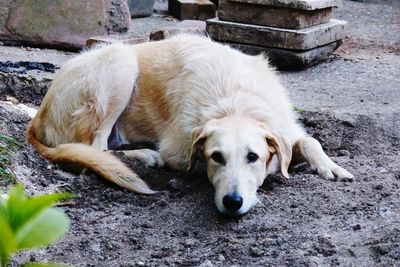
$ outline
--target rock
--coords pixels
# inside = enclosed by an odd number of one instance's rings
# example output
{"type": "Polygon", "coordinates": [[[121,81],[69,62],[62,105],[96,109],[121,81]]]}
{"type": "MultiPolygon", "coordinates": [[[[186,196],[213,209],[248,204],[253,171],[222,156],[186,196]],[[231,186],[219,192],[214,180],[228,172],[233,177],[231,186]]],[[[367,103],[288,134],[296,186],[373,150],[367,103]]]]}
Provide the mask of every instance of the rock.
{"type": "Polygon", "coordinates": [[[352,229],[356,231],[357,230],[361,230],[361,228],[360,224],[355,224],[357,225],[353,225],[352,228],[352,229]]]}
{"type": "Polygon", "coordinates": [[[204,262],[199,265],[199,267],[213,267],[214,265],[211,261],[207,259],[207,260],[204,261],[204,262]]]}
{"type": "Polygon", "coordinates": [[[183,20],[175,25],[174,27],[169,27],[154,31],[150,33],[150,40],[162,40],[177,34],[187,33],[192,34],[205,35],[206,33],[206,24],[204,21],[194,20],[183,20]]]}
{"type": "Polygon", "coordinates": [[[383,189],[383,185],[379,184],[375,186],[374,185],[374,189],[378,190],[382,190],[383,189]]]}
{"type": "Polygon", "coordinates": [[[329,7],[336,7],[340,5],[342,1],[340,0],[230,0],[233,2],[238,2],[250,4],[255,4],[267,6],[272,6],[288,8],[296,9],[311,10],[321,9],[329,7]]]}
{"type": "Polygon", "coordinates": [[[256,4],[251,4],[231,1],[229,0],[220,0],[218,11],[218,17],[222,20],[267,26],[285,28],[296,29],[308,27],[328,22],[331,18],[332,11],[332,7],[329,7],[321,9],[317,9],[312,11],[308,10],[286,8],[270,6],[263,6],[256,4]]]}
{"type": "Polygon", "coordinates": [[[180,20],[205,20],[216,17],[216,7],[211,1],[207,0],[168,0],[168,12],[180,20]]]}
{"type": "Polygon", "coordinates": [[[217,19],[207,20],[207,31],[211,38],[220,41],[253,45],[257,45],[262,47],[279,48],[299,50],[308,50],[335,42],[344,38],[345,34],[346,21],[332,19],[330,22],[302,29],[288,29],[254,25],[232,22],[228,22],[217,19]]]}
{"type": "Polygon", "coordinates": [[[282,49],[249,45],[238,44],[230,43],[230,45],[247,54],[253,55],[257,55],[262,53],[267,55],[272,64],[280,70],[295,70],[305,68],[319,63],[329,57],[342,43],[342,41],[337,41],[332,43],[319,47],[313,49],[302,51],[298,51],[282,49]]]}
{"type": "Polygon", "coordinates": [[[186,238],[184,245],[188,247],[193,246],[195,244],[195,240],[190,238],[188,238],[187,240],[186,238]]]}
{"type": "Polygon", "coordinates": [[[102,44],[125,43],[123,44],[135,44],[142,43],[148,41],[148,38],[144,37],[137,37],[129,35],[106,35],[104,36],[93,36],[86,40],[86,46],[88,47],[92,47],[93,45],[102,44]]]}
{"type": "Polygon", "coordinates": [[[144,17],[151,16],[153,12],[154,4],[154,0],[128,0],[129,9],[130,11],[131,17],[144,17]]]}
{"type": "Polygon", "coordinates": [[[263,255],[263,251],[260,249],[256,247],[252,247],[250,250],[250,256],[255,257],[261,257],[263,255]]]}
{"type": "Polygon", "coordinates": [[[102,251],[100,245],[101,244],[93,244],[90,246],[90,250],[97,253],[102,251]]]}
{"type": "Polygon", "coordinates": [[[169,181],[169,185],[170,189],[172,189],[174,191],[179,191],[183,190],[184,184],[183,180],[174,178],[169,181]]]}
{"type": "Polygon", "coordinates": [[[339,150],[338,152],[338,156],[344,156],[348,157],[352,154],[347,150],[339,150]]]}
{"type": "Polygon", "coordinates": [[[104,0],[82,1],[74,1],[60,0],[56,1],[48,0],[39,1],[33,0],[15,0],[10,2],[8,20],[0,37],[4,40],[10,40],[34,45],[73,49],[80,48],[84,46],[88,37],[95,35],[99,35],[120,32],[126,32],[130,22],[129,8],[125,0],[104,0]]]}
{"type": "Polygon", "coordinates": [[[220,261],[225,261],[225,257],[221,254],[219,254],[218,259],[220,261]]]}

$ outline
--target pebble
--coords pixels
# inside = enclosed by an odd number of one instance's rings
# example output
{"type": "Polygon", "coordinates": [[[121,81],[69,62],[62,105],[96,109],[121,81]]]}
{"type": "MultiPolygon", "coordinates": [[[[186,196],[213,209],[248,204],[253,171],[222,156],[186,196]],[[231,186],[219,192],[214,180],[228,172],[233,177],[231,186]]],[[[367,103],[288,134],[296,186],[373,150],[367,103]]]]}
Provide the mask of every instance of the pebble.
{"type": "Polygon", "coordinates": [[[96,252],[101,252],[100,244],[94,244],[90,246],[91,251],[96,252]]]}
{"type": "Polygon", "coordinates": [[[200,267],[213,267],[214,265],[211,261],[207,259],[208,260],[206,260],[202,263],[198,266],[200,267]]]}
{"type": "Polygon", "coordinates": [[[190,238],[189,238],[185,240],[185,245],[188,246],[193,246],[195,244],[195,240],[190,238]]]}
{"type": "Polygon", "coordinates": [[[339,150],[338,152],[338,156],[349,156],[352,154],[347,150],[339,150]]]}
{"type": "Polygon", "coordinates": [[[250,249],[250,255],[253,257],[259,257],[263,255],[263,251],[256,247],[254,247],[250,249]]]}
{"type": "Polygon", "coordinates": [[[19,100],[11,96],[6,96],[6,101],[10,101],[12,104],[17,105],[19,102],[19,100]]]}
{"type": "Polygon", "coordinates": [[[144,262],[140,261],[138,261],[137,264],[139,266],[143,266],[146,264],[144,262]]]}
{"type": "Polygon", "coordinates": [[[153,224],[151,222],[147,221],[143,223],[142,222],[141,227],[146,228],[148,229],[153,228],[153,224]]]}
{"type": "Polygon", "coordinates": [[[361,228],[360,224],[357,224],[352,226],[353,230],[361,230],[361,228]]]}
{"type": "Polygon", "coordinates": [[[179,179],[174,178],[169,181],[169,185],[171,189],[178,191],[182,190],[183,186],[183,181],[179,179]]]}
{"type": "Polygon", "coordinates": [[[225,257],[221,254],[219,254],[218,259],[220,261],[225,261],[225,257]]]}
{"type": "Polygon", "coordinates": [[[341,123],[344,125],[350,127],[355,127],[356,126],[353,122],[346,120],[341,123]]]}
{"type": "Polygon", "coordinates": [[[382,190],[383,189],[383,185],[379,184],[375,186],[374,185],[374,189],[378,190],[382,190]]]}

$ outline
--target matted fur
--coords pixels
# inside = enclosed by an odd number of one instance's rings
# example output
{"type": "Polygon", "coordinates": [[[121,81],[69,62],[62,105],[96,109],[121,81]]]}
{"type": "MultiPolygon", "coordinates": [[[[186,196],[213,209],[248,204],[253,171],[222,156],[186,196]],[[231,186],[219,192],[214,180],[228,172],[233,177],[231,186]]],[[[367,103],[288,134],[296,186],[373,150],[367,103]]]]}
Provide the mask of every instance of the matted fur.
{"type": "Polygon", "coordinates": [[[182,35],[166,40],[129,46],[121,44],[111,45],[86,52],[67,62],[58,72],[35,117],[28,127],[28,140],[42,155],[50,160],[75,163],[91,169],[119,185],[139,193],[153,193],[140,178],[109,153],[98,151],[107,149],[107,140],[115,124],[125,142],[142,141],[151,141],[159,144],[159,152],[148,150],[125,152],[129,157],[142,159],[147,165],[166,164],[175,169],[184,171],[194,166],[199,155],[206,161],[209,179],[216,189],[215,204],[222,213],[243,214],[257,202],[256,191],[268,173],[280,169],[284,176],[288,176],[287,169],[294,152],[296,157],[306,159],[324,178],[352,178],[351,174],[331,161],[314,138],[308,137],[302,127],[297,124],[295,115],[277,75],[263,56],[248,56],[227,46],[212,42],[207,38],[189,35],[182,35]],[[226,209],[222,199],[233,192],[244,200],[241,208],[233,212],[226,209]],[[212,154],[217,151],[223,155],[224,164],[216,162],[212,154]],[[248,162],[247,157],[250,152],[258,155],[256,162],[248,162]]]}

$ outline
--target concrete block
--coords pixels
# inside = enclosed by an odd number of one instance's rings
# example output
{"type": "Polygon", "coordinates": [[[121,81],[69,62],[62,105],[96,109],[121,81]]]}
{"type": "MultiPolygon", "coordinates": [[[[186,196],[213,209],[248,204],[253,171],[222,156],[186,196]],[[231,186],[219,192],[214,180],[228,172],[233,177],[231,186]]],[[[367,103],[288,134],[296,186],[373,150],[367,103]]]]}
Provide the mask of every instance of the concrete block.
{"type": "Polygon", "coordinates": [[[251,4],[255,4],[267,6],[272,6],[288,8],[294,9],[313,10],[326,8],[331,7],[336,7],[341,5],[342,1],[343,0],[231,0],[231,1],[251,4]]]}
{"type": "Polygon", "coordinates": [[[226,0],[220,0],[218,11],[218,15],[219,19],[228,21],[237,22],[283,28],[296,29],[308,27],[328,22],[331,18],[332,11],[332,7],[329,7],[321,9],[311,10],[295,9],[271,6],[265,6],[257,4],[251,4],[226,0]]]}
{"type": "Polygon", "coordinates": [[[345,35],[345,27],[347,23],[346,21],[331,19],[330,22],[302,29],[288,29],[254,25],[239,23],[222,21],[217,19],[211,19],[207,21],[207,31],[211,38],[220,41],[238,43],[268,47],[289,49],[298,50],[307,50],[343,39],[345,35]]]}
{"type": "Polygon", "coordinates": [[[105,36],[93,36],[86,40],[86,45],[87,47],[91,47],[98,44],[110,44],[117,43],[132,44],[136,44],[146,42],[150,39],[147,37],[136,37],[129,35],[107,35],[105,36]]]}
{"type": "Polygon", "coordinates": [[[317,64],[328,58],[343,42],[340,40],[335,42],[322,46],[312,49],[304,51],[299,51],[283,49],[263,47],[251,45],[238,44],[228,43],[233,47],[245,53],[250,55],[254,55],[265,54],[269,59],[272,65],[274,65],[277,69],[282,70],[297,70],[309,67],[317,64]]]}
{"type": "MultiPolygon", "coordinates": [[[[7,22],[5,26],[5,30],[1,36],[1,41],[13,41],[36,46],[43,46],[73,49],[80,48],[85,45],[86,39],[91,36],[127,31],[131,21],[128,6],[126,0],[96,0],[88,1],[50,0],[13,0],[10,4],[7,22]]],[[[8,9],[3,8],[4,12],[8,9]]]]}
{"type": "Polygon", "coordinates": [[[150,33],[150,40],[154,40],[153,41],[165,39],[171,36],[178,34],[185,33],[192,34],[205,35],[206,33],[206,24],[204,21],[194,20],[183,20],[175,25],[174,27],[168,27],[157,30],[150,33]]]}
{"type": "Polygon", "coordinates": [[[129,9],[130,11],[131,17],[135,18],[138,17],[144,17],[151,16],[153,12],[154,6],[154,0],[128,0],[129,9]]]}
{"type": "Polygon", "coordinates": [[[180,20],[205,20],[216,17],[216,7],[211,1],[207,0],[168,0],[168,12],[180,20]]]}

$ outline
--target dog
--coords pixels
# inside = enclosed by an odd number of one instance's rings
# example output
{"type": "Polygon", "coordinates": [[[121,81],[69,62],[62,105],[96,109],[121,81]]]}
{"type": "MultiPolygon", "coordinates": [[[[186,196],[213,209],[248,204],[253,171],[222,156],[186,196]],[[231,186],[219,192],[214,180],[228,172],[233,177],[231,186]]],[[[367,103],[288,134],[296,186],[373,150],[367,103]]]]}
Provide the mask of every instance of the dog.
{"type": "Polygon", "coordinates": [[[189,35],[180,35],[165,40],[134,45],[114,44],[87,51],[67,62],[57,73],[36,115],[27,127],[27,139],[43,157],[55,162],[70,163],[90,169],[107,179],[134,192],[145,194],[155,193],[146,183],[107,150],[112,149],[121,144],[144,141],[157,143],[158,150],[145,149],[129,150],[122,152],[128,157],[142,161],[147,166],[166,166],[179,171],[188,171],[204,162],[209,180],[215,189],[215,205],[220,213],[236,216],[244,214],[257,203],[257,190],[269,173],[280,171],[285,178],[289,177],[288,168],[292,160],[305,161],[324,179],[354,179],[352,174],[332,161],[324,152],[319,142],[306,134],[305,130],[298,124],[296,116],[277,74],[263,55],[250,56],[204,37],[189,35]]]}

